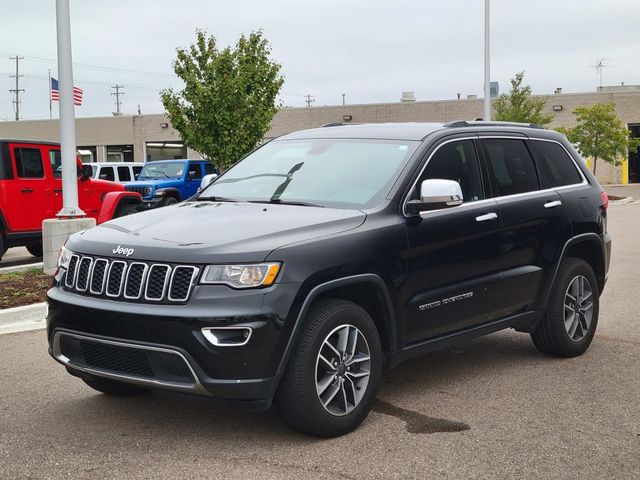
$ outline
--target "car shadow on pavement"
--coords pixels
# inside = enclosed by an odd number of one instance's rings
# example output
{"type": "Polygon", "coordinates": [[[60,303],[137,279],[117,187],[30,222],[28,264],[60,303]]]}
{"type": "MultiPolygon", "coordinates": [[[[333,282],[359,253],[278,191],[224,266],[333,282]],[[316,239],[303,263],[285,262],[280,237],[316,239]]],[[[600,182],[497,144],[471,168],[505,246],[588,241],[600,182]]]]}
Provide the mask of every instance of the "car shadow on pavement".
{"type": "MultiPolygon", "coordinates": [[[[206,397],[157,391],[130,397],[110,397],[94,392],[83,385],[77,385],[81,396],[71,401],[53,404],[51,414],[73,425],[73,429],[83,430],[89,429],[96,435],[108,438],[147,435],[171,438],[171,442],[197,442],[207,438],[225,439],[231,442],[240,441],[257,448],[275,442],[289,442],[300,445],[317,442],[317,439],[293,432],[283,423],[273,409],[267,412],[252,412],[238,408],[222,406],[206,397]]],[[[438,418],[444,415],[430,416],[428,402],[421,400],[421,395],[428,396],[435,393],[457,395],[447,391],[453,385],[456,390],[464,391],[469,380],[492,373],[508,375],[520,369],[523,365],[548,361],[530,343],[527,335],[504,332],[475,340],[448,350],[410,359],[392,371],[386,372],[373,411],[405,422],[408,433],[431,433],[464,431],[474,427],[456,419],[438,418]],[[407,396],[419,402],[421,413],[400,405],[407,396]]],[[[370,415],[366,423],[382,421],[380,416],[370,415]]]]}

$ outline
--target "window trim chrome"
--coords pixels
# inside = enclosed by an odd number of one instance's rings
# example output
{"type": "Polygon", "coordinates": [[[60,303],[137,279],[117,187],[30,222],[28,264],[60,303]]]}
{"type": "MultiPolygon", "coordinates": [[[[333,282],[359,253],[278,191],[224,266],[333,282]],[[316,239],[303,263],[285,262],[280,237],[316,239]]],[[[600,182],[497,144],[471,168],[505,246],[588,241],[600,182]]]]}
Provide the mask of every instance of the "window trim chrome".
{"type": "Polygon", "coordinates": [[[160,302],[164,300],[166,294],[167,288],[170,278],[172,274],[172,269],[170,265],[166,264],[152,264],[149,268],[147,276],[150,278],[153,270],[156,267],[166,267],[168,270],[164,280],[163,289],[160,298],[152,298],[148,297],[149,282],[146,283],[144,291],[144,299],[151,302],[160,302]]]}
{"type": "Polygon", "coordinates": [[[167,295],[167,300],[175,302],[184,302],[188,300],[190,296],[192,289],[196,282],[194,281],[196,280],[200,269],[198,267],[191,265],[176,265],[172,270],[170,277],[168,290],[167,295]],[[185,297],[181,299],[177,299],[171,296],[171,291],[176,271],[181,268],[188,268],[192,270],[192,272],[187,293],[185,297]]]}
{"type": "Polygon", "coordinates": [[[474,206],[492,202],[497,204],[498,200],[515,198],[543,193],[548,193],[575,187],[587,185],[588,181],[576,161],[564,145],[560,142],[556,140],[537,137],[506,135],[487,135],[480,136],[476,133],[471,136],[459,137],[446,140],[438,144],[428,157],[411,186],[405,194],[402,203],[402,213],[405,218],[410,218],[415,215],[408,214],[406,210],[407,203],[411,194],[431,159],[442,146],[452,142],[468,140],[501,139],[509,139],[525,141],[530,140],[543,141],[555,143],[559,144],[565,151],[574,164],[581,176],[583,182],[553,188],[541,189],[509,195],[492,197],[472,202],[465,202],[461,205],[442,209],[423,211],[419,213],[421,217],[432,213],[441,212],[457,211],[468,206],[474,206]]]}
{"type": "Polygon", "coordinates": [[[126,275],[128,269],[127,262],[120,260],[113,260],[109,266],[107,278],[107,283],[104,290],[106,296],[112,298],[116,298],[121,295],[124,282],[126,275]],[[124,264],[124,267],[119,287],[117,294],[111,294],[110,295],[108,285],[111,277],[111,273],[113,266],[118,263],[124,264]]]}
{"type": "Polygon", "coordinates": [[[129,263],[126,272],[126,277],[122,293],[123,298],[132,300],[139,299],[146,288],[146,276],[149,269],[149,265],[143,262],[133,261],[129,263]],[[131,296],[127,295],[127,285],[129,280],[130,270],[135,265],[141,265],[144,267],[140,284],[137,295],[135,296],[131,296]]]}

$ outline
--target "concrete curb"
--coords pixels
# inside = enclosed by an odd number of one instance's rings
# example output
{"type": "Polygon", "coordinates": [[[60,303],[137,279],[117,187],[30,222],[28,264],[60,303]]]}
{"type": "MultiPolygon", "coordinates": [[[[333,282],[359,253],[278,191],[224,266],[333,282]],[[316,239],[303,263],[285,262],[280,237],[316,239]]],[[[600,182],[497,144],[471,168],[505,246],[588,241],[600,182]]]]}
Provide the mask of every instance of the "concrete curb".
{"type": "Polygon", "coordinates": [[[28,270],[36,268],[42,268],[43,266],[43,262],[36,262],[36,263],[6,267],[0,268],[0,274],[5,273],[9,273],[21,271],[28,270]]]}
{"type": "Polygon", "coordinates": [[[0,334],[10,333],[33,330],[45,328],[46,324],[45,320],[47,313],[47,303],[39,303],[13,308],[0,310],[0,334]]]}
{"type": "Polygon", "coordinates": [[[623,205],[628,204],[634,201],[634,198],[629,196],[628,196],[618,200],[610,200],[610,202],[609,203],[613,205],[623,205]]]}

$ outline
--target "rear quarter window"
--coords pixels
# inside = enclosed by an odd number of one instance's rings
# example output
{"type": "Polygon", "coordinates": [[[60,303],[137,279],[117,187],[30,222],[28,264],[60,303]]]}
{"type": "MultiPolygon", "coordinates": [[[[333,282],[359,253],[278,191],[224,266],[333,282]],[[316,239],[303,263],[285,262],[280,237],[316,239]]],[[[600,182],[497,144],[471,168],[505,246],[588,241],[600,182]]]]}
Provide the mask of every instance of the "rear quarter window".
{"type": "Polygon", "coordinates": [[[561,145],[555,142],[536,140],[530,140],[529,144],[537,166],[540,177],[542,188],[551,188],[569,185],[578,184],[582,182],[582,178],[575,164],[566,151],[561,145]]]}

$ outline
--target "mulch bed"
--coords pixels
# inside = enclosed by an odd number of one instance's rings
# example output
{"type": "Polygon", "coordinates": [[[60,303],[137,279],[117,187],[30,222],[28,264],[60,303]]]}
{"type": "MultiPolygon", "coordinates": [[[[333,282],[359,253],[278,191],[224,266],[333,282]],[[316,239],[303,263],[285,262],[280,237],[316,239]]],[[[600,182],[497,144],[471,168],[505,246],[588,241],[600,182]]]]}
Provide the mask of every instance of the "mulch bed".
{"type": "Polygon", "coordinates": [[[0,309],[4,309],[43,302],[46,300],[46,291],[51,287],[52,277],[44,274],[41,269],[32,269],[29,270],[0,274],[0,309]]]}

